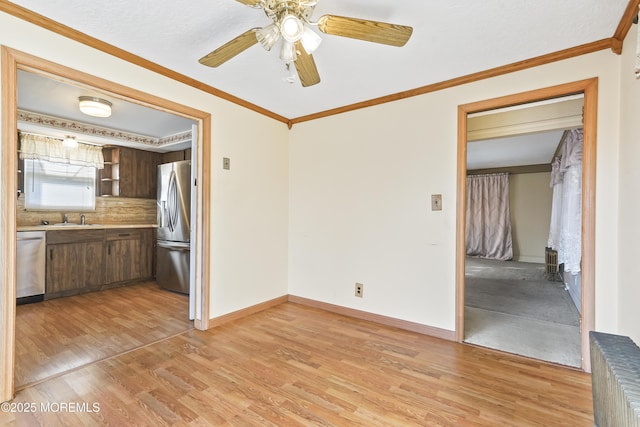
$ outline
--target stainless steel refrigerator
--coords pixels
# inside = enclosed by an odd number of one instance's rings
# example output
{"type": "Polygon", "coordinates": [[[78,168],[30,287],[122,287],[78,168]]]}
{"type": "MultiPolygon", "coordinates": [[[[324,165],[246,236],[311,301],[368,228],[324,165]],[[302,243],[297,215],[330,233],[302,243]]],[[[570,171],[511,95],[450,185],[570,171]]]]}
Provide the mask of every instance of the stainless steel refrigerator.
{"type": "Polygon", "coordinates": [[[190,287],[190,254],[191,166],[191,160],[187,160],[158,165],[157,208],[157,257],[156,278],[160,287],[182,293],[188,294],[190,287]]]}

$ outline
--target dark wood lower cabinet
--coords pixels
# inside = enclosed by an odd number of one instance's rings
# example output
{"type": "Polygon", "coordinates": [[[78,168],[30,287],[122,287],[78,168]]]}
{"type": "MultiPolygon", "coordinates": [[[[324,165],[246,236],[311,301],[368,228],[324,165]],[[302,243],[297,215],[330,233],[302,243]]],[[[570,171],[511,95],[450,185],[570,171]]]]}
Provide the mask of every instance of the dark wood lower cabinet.
{"type": "Polygon", "coordinates": [[[47,299],[111,287],[153,277],[153,229],[113,229],[89,230],[72,230],[48,231],[47,236],[46,296],[47,299]]]}
{"type": "Polygon", "coordinates": [[[110,283],[135,280],[149,278],[153,278],[153,259],[154,255],[153,248],[153,229],[116,229],[114,230],[107,230],[106,237],[107,250],[105,267],[106,275],[106,283],[110,283]]]}
{"type": "Polygon", "coordinates": [[[47,233],[47,247],[46,294],[73,293],[81,288],[100,286],[104,281],[104,272],[103,268],[104,256],[104,230],[75,230],[71,231],[52,231],[47,233]]]}

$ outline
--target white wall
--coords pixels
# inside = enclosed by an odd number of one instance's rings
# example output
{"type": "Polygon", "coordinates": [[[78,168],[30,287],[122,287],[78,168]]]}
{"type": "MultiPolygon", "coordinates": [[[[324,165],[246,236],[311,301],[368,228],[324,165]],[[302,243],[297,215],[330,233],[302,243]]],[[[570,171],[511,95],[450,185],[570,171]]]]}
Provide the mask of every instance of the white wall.
{"type": "Polygon", "coordinates": [[[580,57],[437,92],[295,125],[291,132],[290,151],[290,207],[289,290],[291,294],[450,330],[455,328],[455,259],[457,116],[457,105],[599,76],[596,218],[596,326],[600,331],[618,330],[617,260],[618,240],[615,224],[618,217],[617,173],[618,167],[619,57],[607,50],[580,57]],[[443,195],[443,212],[431,212],[428,198],[435,193],[443,195]],[[353,297],[353,289],[355,281],[365,284],[363,299],[353,297]]]}
{"type": "Polygon", "coordinates": [[[509,178],[510,190],[510,207],[512,226],[514,260],[524,262],[545,263],[545,248],[547,244],[550,222],[553,191],[550,187],[550,172],[543,173],[511,174],[509,178]]]}
{"type": "MultiPolygon", "coordinates": [[[[255,113],[0,13],[0,43],[212,114],[212,158],[213,162],[212,217],[212,318],[288,293],[447,329],[454,330],[455,258],[456,125],[457,105],[591,77],[599,77],[596,219],[596,329],[640,337],[640,316],[636,307],[640,294],[636,273],[630,268],[640,232],[636,223],[640,210],[637,194],[640,126],[635,118],[640,106],[638,83],[620,72],[621,57],[605,51],[396,102],[295,125],[288,135],[286,126],[255,113]],[[429,195],[443,194],[443,212],[429,211],[429,195]],[[365,283],[364,298],[356,299],[352,293],[355,281],[365,283]],[[231,171],[222,171],[222,157],[231,157],[231,171]]],[[[631,63],[629,38],[622,61],[631,63]]]]}
{"type": "Polygon", "coordinates": [[[205,236],[211,243],[211,318],[287,294],[288,170],[288,150],[286,125],[195,89],[67,39],[0,12],[0,44],[179,103],[210,113],[212,117],[212,139],[205,144],[212,144],[212,187],[211,236],[205,236]],[[222,170],[222,157],[231,157],[231,171],[222,170]]]}
{"type": "MultiPolygon", "coordinates": [[[[633,25],[624,43],[621,71],[621,130],[618,174],[620,183],[619,188],[619,208],[617,222],[617,231],[619,235],[619,260],[616,268],[619,272],[619,291],[618,295],[619,307],[618,313],[619,333],[629,336],[640,346],[640,320],[638,316],[640,299],[640,275],[637,267],[640,241],[640,83],[633,74],[638,25],[633,25]]],[[[615,288],[616,282],[609,280],[606,285],[615,288]]]]}

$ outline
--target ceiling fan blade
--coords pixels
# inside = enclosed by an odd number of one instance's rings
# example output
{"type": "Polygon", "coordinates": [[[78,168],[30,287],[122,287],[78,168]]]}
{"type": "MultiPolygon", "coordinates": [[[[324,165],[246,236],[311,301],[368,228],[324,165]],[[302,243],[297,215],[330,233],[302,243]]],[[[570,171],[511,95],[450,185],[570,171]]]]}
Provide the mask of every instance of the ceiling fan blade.
{"type": "Polygon", "coordinates": [[[299,40],[295,45],[297,52],[297,59],[294,61],[300,81],[303,87],[306,87],[314,85],[320,82],[320,77],[314,60],[312,56],[306,52],[306,51],[299,40]]]}
{"type": "Polygon", "coordinates": [[[330,15],[323,15],[318,22],[318,27],[323,33],[353,38],[371,42],[380,43],[399,47],[404,46],[411,36],[413,29],[412,27],[368,20],[330,15]]]}
{"type": "Polygon", "coordinates": [[[212,67],[217,67],[257,43],[256,33],[257,29],[254,28],[249,30],[237,37],[200,59],[199,62],[204,65],[212,67]]]}
{"type": "Polygon", "coordinates": [[[255,7],[256,7],[257,4],[261,2],[261,0],[236,0],[239,2],[248,6],[255,7]]]}

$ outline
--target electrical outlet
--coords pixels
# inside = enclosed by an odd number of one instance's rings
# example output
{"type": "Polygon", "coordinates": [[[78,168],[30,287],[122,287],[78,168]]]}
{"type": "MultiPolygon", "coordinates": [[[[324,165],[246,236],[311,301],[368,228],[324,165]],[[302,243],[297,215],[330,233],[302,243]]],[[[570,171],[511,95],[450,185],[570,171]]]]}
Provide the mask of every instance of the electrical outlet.
{"type": "Polygon", "coordinates": [[[362,298],[363,296],[363,289],[364,285],[360,283],[356,283],[355,286],[355,296],[358,297],[362,298]]]}
{"type": "Polygon", "coordinates": [[[431,195],[431,207],[432,211],[441,211],[442,209],[442,195],[440,194],[434,194],[436,195],[431,195]]]}

